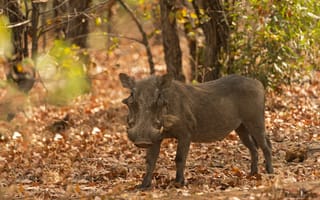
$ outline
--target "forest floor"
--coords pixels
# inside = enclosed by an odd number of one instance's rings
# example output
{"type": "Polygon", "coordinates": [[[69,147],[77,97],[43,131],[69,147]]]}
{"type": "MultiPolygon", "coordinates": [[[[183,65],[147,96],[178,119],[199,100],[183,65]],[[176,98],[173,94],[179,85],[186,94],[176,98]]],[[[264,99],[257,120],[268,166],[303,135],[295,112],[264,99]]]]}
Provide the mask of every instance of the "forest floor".
{"type": "MultiPolygon", "coordinates": [[[[89,69],[92,80],[92,90],[89,94],[83,95],[66,106],[57,107],[43,103],[43,88],[39,81],[31,91],[28,100],[17,98],[12,99],[11,104],[21,104],[21,101],[28,101],[29,105],[10,122],[0,121],[0,199],[171,199],[228,199],[232,200],[245,199],[320,199],[320,72],[315,71],[305,75],[303,79],[290,85],[279,86],[281,93],[268,90],[266,98],[266,127],[273,146],[273,160],[275,173],[271,175],[265,174],[263,157],[260,150],[259,175],[249,177],[250,161],[249,151],[240,143],[237,135],[232,133],[222,141],[206,144],[192,144],[188,158],[185,173],[187,185],[177,189],[173,183],[175,172],[174,160],[177,141],[169,139],[163,142],[155,171],[151,190],[141,191],[134,189],[142,180],[145,167],[145,151],[136,147],[127,139],[125,120],[127,109],[120,101],[130,93],[121,87],[118,76],[121,71],[139,78],[148,76],[147,60],[143,48],[135,43],[124,48],[117,49],[107,57],[105,52],[95,51],[91,53],[97,65],[89,69]]],[[[163,73],[165,68],[161,46],[152,48],[158,74],[163,73]]],[[[5,95],[6,91],[1,91],[1,98],[5,95]]]]}

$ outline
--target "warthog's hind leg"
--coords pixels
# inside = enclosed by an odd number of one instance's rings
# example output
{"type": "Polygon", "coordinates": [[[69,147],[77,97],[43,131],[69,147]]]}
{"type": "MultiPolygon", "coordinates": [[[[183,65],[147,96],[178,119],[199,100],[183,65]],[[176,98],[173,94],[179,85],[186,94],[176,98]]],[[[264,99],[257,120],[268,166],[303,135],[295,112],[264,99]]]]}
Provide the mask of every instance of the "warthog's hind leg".
{"type": "Polygon", "coordinates": [[[263,153],[266,163],[266,169],[267,173],[273,173],[272,158],[272,154],[271,143],[268,139],[265,134],[265,130],[264,125],[260,124],[262,125],[246,125],[246,127],[248,130],[250,134],[256,142],[258,147],[259,147],[262,149],[263,153]]]}
{"type": "Polygon", "coordinates": [[[249,149],[251,157],[251,170],[250,174],[253,175],[258,173],[258,156],[257,147],[255,143],[255,141],[253,141],[253,139],[246,128],[241,124],[236,130],[236,132],[239,136],[239,137],[244,145],[249,149]]]}

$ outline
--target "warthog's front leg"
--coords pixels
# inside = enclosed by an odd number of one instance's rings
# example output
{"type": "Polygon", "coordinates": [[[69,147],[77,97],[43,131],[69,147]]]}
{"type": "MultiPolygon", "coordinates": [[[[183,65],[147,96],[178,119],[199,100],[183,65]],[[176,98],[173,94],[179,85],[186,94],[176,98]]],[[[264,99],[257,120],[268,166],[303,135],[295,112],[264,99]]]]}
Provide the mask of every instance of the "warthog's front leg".
{"type": "Polygon", "coordinates": [[[177,151],[175,160],[176,164],[176,177],[175,181],[178,185],[179,186],[183,186],[185,182],[184,181],[184,171],[187,157],[190,146],[191,141],[187,138],[179,138],[178,141],[177,151]]]}
{"type": "Polygon", "coordinates": [[[158,143],[154,143],[151,147],[147,149],[146,160],[146,174],[145,174],[141,185],[137,187],[140,189],[145,189],[150,187],[151,185],[153,173],[157,159],[159,155],[161,142],[160,140],[158,143]]]}

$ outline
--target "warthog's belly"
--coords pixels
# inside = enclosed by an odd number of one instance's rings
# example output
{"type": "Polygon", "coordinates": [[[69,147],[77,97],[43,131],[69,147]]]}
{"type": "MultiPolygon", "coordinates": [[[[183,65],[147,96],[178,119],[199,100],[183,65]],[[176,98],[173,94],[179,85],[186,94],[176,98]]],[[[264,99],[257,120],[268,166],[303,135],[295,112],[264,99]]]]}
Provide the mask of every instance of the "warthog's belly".
{"type": "Polygon", "coordinates": [[[220,123],[203,124],[200,125],[195,133],[192,134],[192,142],[212,142],[216,141],[221,140],[224,138],[231,132],[239,127],[241,123],[241,119],[235,119],[228,121],[224,121],[220,123]]]}

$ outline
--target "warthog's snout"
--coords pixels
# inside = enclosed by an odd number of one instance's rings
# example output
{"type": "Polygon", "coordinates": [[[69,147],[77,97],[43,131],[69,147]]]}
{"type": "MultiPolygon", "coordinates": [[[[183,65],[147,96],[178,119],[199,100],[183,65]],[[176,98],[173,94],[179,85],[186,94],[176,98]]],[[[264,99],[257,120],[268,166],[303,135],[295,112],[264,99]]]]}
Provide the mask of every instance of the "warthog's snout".
{"type": "Polygon", "coordinates": [[[141,140],[139,141],[135,141],[134,143],[137,147],[142,148],[146,148],[150,147],[153,143],[151,141],[141,140]]]}
{"type": "Polygon", "coordinates": [[[152,128],[145,130],[141,130],[141,128],[137,127],[135,127],[127,130],[129,139],[138,147],[141,148],[147,148],[151,146],[156,142],[160,140],[162,135],[161,134],[163,131],[163,127],[159,129],[152,128]]]}

